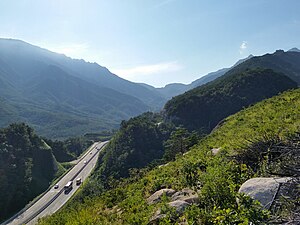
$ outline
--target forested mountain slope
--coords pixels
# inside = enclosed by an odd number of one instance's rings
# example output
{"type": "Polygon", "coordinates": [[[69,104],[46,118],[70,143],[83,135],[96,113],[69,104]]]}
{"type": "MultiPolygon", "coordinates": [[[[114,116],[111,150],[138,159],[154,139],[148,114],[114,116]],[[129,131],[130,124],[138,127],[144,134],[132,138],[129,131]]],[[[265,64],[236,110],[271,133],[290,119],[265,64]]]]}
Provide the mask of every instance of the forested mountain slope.
{"type": "Polygon", "coordinates": [[[8,127],[0,130],[0,210],[0,221],[24,207],[28,202],[47,189],[53,178],[61,173],[62,169],[53,155],[50,147],[39,137],[35,134],[32,128],[24,124],[13,124],[8,127]]]}
{"type": "Polygon", "coordinates": [[[142,85],[127,81],[113,74],[107,69],[96,64],[70,58],[26,43],[18,40],[6,39],[0,39],[0,104],[4,105],[0,113],[5,115],[0,122],[0,126],[5,126],[12,122],[26,122],[33,126],[41,134],[50,137],[55,137],[59,138],[84,134],[88,132],[98,131],[116,128],[121,121],[137,115],[149,110],[157,110],[161,108],[166,100],[160,94],[154,90],[150,90],[142,85]]]}
{"type": "Polygon", "coordinates": [[[282,74],[277,73],[272,70],[268,69],[237,70],[233,69],[223,76],[205,85],[199,87],[173,98],[166,104],[164,109],[167,119],[178,125],[182,125],[190,130],[198,130],[206,133],[210,131],[223,119],[232,114],[237,112],[243,108],[267,98],[271,97],[279,93],[292,88],[296,88],[297,84],[289,78],[282,74]]]}
{"type": "MultiPolygon", "coordinates": [[[[284,140],[299,131],[300,119],[299,115],[300,105],[300,90],[296,89],[263,101],[241,111],[227,118],[222,125],[192,148],[187,154],[177,157],[176,160],[164,166],[140,173],[137,177],[121,181],[116,187],[91,200],[88,196],[81,196],[80,201],[76,199],[61,211],[41,221],[40,224],[53,224],[58,221],[62,224],[88,223],[93,224],[147,224],[158,208],[161,208],[166,216],[161,219],[161,224],[167,224],[185,221],[197,224],[221,224],[225,219],[228,224],[243,223],[247,224],[251,222],[255,224],[268,223],[268,214],[260,209],[257,204],[240,196],[238,190],[241,184],[249,178],[257,175],[250,164],[238,162],[233,156],[241,155],[241,150],[257,141],[263,141],[267,137],[277,137],[284,140]],[[151,205],[147,204],[147,198],[160,188],[171,188],[175,190],[180,190],[187,187],[196,190],[199,196],[199,202],[186,208],[179,218],[166,204],[170,200],[166,198],[159,202],[151,205]],[[221,148],[221,154],[215,155],[211,153],[212,148],[221,148]],[[236,197],[243,199],[236,205],[236,197]]],[[[261,148],[261,152],[269,150],[261,148]]]]}

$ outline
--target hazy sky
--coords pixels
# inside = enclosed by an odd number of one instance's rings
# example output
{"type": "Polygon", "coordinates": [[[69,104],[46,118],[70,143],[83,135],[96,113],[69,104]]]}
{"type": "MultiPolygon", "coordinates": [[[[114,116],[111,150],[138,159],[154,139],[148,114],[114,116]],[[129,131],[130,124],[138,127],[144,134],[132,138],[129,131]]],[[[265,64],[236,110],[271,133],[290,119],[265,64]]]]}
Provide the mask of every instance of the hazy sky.
{"type": "Polygon", "coordinates": [[[300,0],[135,0],[0,0],[0,37],[20,39],[33,44],[76,58],[81,58],[91,62],[96,62],[122,77],[131,81],[147,83],[156,86],[163,86],[168,83],[175,82],[188,83],[208,73],[224,67],[228,67],[235,63],[238,59],[246,57],[250,54],[259,55],[279,49],[287,50],[293,47],[300,47],[300,0]]]}

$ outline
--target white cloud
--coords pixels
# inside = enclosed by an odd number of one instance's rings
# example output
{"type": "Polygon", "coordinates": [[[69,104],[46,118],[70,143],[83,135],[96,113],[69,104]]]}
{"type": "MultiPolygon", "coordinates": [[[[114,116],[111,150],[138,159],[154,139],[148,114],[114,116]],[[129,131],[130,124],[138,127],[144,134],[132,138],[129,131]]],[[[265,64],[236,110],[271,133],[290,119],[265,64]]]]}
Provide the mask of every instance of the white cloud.
{"type": "Polygon", "coordinates": [[[247,41],[243,41],[240,46],[239,49],[240,54],[243,54],[244,52],[248,47],[248,42],[247,41]]]}
{"type": "Polygon", "coordinates": [[[116,74],[120,76],[128,79],[129,78],[133,78],[144,75],[159,74],[170,72],[173,72],[181,70],[184,67],[175,61],[172,62],[166,62],[148,65],[144,65],[131,68],[121,69],[112,69],[111,71],[116,74]]]}

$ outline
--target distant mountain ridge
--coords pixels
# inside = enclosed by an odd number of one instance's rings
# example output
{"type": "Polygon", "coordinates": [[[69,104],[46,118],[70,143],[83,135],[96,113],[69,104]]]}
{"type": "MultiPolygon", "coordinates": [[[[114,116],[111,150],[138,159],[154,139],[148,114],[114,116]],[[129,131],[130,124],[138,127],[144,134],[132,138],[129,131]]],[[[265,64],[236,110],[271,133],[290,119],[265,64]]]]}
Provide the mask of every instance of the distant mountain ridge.
{"type": "Polygon", "coordinates": [[[290,52],[300,52],[300,50],[297,48],[295,47],[289,50],[287,51],[290,52]]]}
{"type": "Polygon", "coordinates": [[[147,111],[158,110],[162,107],[166,100],[155,90],[150,90],[141,85],[123,79],[112,73],[107,69],[95,63],[89,63],[82,60],[72,59],[61,54],[54,53],[45,49],[40,48],[19,40],[7,39],[0,39],[0,104],[1,108],[0,112],[3,116],[0,122],[0,126],[6,126],[10,123],[15,122],[26,122],[33,126],[40,134],[50,137],[67,137],[71,135],[77,135],[89,132],[116,128],[121,121],[137,115],[147,111]]]}
{"type": "Polygon", "coordinates": [[[252,54],[247,57],[243,59],[241,59],[232,66],[232,67],[220,69],[214,72],[209,73],[196,80],[189,84],[173,83],[169,84],[162,88],[157,88],[157,89],[162,95],[168,99],[170,99],[173,97],[192,89],[205,84],[209,82],[214,80],[219,77],[222,76],[232,68],[240,64],[253,57],[254,57],[252,54]]]}

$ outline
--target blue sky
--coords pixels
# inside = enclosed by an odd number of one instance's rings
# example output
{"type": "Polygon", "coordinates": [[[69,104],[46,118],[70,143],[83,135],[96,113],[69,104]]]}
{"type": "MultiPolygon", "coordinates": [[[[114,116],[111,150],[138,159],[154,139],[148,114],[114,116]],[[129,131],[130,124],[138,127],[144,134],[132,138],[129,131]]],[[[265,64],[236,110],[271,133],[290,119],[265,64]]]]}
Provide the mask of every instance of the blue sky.
{"type": "Polygon", "coordinates": [[[224,67],[229,67],[241,58],[246,58],[249,54],[260,55],[280,49],[288,50],[293,47],[300,47],[300,0],[167,0],[19,0],[15,1],[7,0],[0,0],[0,37],[20,39],[33,44],[76,58],[82,58],[87,61],[94,62],[106,67],[121,77],[133,81],[146,83],[159,87],[173,82],[188,83],[208,73],[224,67]]]}

